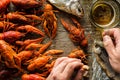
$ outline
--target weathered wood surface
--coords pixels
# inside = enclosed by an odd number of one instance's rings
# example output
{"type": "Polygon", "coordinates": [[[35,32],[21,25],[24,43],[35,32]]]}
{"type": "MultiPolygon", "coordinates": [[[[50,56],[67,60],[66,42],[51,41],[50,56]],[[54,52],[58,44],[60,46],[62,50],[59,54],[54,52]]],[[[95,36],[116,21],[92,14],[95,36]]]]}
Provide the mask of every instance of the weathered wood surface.
{"type": "MultiPolygon", "coordinates": [[[[96,0],[81,0],[81,3],[83,7],[85,15],[84,15],[83,19],[79,19],[81,24],[84,28],[86,33],[86,35],[90,35],[90,38],[88,38],[89,40],[89,49],[87,50],[90,55],[89,61],[90,65],[89,63],[90,69],[90,73],[89,71],[90,75],[89,80],[111,80],[108,77],[109,75],[112,79],[112,76],[114,80],[120,80],[120,78],[118,78],[119,74],[114,73],[114,72],[111,68],[109,63],[107,61],[107,63],[99,60],[102,59],[97,55],[96,57],[96,55],[93,51],[92,47],[95,39],[99,39],[100,37],[99,38],[100,34],[99,31],[96,31],[94,25],[93,27],[90,23],[89,14],[91,6],[96,0]],[[104,64],[104,67],[103,65],[101,69],[101,67],[98,63],[98,62],[102,64],[104,64]],[[108,76],[107,76],[105,72],[107,70],[108,72],[108,76]],[[108,70],[107,69],[109,66],[110,71],[108,70]],[[116,77],[117,75],[117,79],[116,77]]],[[[63,17],[65,19],[70,20],[70,15],[68,15],[65,13],[57,13],[56,16],[57,14],[58,22],[58,28],[57,35],[54,41],[52,42],[55,44],[51,44],[53,45],[49,48],[61,49],[64,50],[64,54],[61,56],[65,56],[69,54],[68,53],[72,50],[78,46],[75,46],[71,41],[68,36],[68,32],[64,29],[60,22],[60,18],[63,17]],[[65,15],[67,16],[64,16],[65,15]]],[[[103,55],[102,55],[103,57],[105,56],[103,55]]],[[[120,3],[120,0],[118,0],[119,1],[120,3]]]]}
{"type": "MultiPolygon", "coordinates": [[[[99,32],[96,31],[94,27],[90,24],[89,16],[90,8],[94,1],[97,1],[95,0],[81,0],[81,4],[82,4],[84,10],[84,14],[85,14],[83,18],[84,19],[79,19],[80,22],[83,27],[84,27],[86,35],[90,35],[90,37],[88,37],[89,41],[89,46],[88,44],[89,49],[87,49],[87,51],[90,55],[89,60],[90,65],[89,63],[90,68],[89,77],[90,75],[89,80],[110,80],[104,71],[98,63],[96,59],[95,53],[92,50],[92,45],[94,42],[95,38],[98,38],[94,36],[99,35],[99,32]]],[[[49,49],[59,49],[64,50],[64,53],[60,56],[66,56],[74,49],[78,47],[79,46],[75,46],[75,44],[69,39],[68,32],[65,30],[60,21],[60,18],[63,17],[65,19],[70,20],[70,16],[72,16],[68,14],[63,12],[60,12],[56,13],[56,14],[58,21],[58,26],[57,35],[53,41],[53,43],[50,47],[49,49]]],[[[50,41],[48,40],[50,39],[45,39],[45,40],[44,42],[50,41]]],[[[120,3],[120,0],[118,0],[119,1],[120,3]]]]}
{"type": "MultiPolygon", "coordinates": [[[[91,58],[90,60],[91,64],[90,67],[91,65],[90,76],[90,80],[109,80],[111,79],[116,80],[120,80],[120,74],[114,72],[111,67],[108,60],[108,57],[105,56],[104,52],[99,55],[98,55],[93,52],[92,45],[94,41],[95,40],[99,40],[100,38],[99,34],[100,35],[99,31],[96,31],[94,27],[90,24],[89,15],[90,9],[92,4],[96,1],[98,0],[86,0],[82,1],[84,0],[80,1],[82,2],[84,8],[85,14],[84,18],[85,22],[83,24],[88,33],[91,33],[91,37],[89,41],[89,50],[91,54],[91,58]],[[98,64],[99,62],[100,64],[100,65],[98,64]],[[110,79],[108,77],[109,75],[110,79]],[[107,76],[106,74],[107,72],[107,76]]],[[[120,2],[120,0],[116,0],[119,2],[120,2]]],[[[118,26],[120,25],[116,26],[116,27],[120,27],[118,26]]]]}

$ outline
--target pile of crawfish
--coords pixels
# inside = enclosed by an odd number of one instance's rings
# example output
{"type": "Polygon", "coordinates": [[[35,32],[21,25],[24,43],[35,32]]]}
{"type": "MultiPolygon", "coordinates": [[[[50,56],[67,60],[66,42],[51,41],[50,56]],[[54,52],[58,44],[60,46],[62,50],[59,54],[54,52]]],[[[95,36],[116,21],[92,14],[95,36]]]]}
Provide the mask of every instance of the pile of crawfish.
{"type": "MultiPolygon", "coordinates": [[[[58,57],[54,55],[59,55],[65,51],[61,50],[58,50],[54,49],[48,50],[49,46],[52,44],[52,40],[55,38],[57,30],[57,19],[54,12],[53,8],[50,4],[46,4],[44,0],[0,0],[0,66],[1,64],[0,71],[0,79],[5,80],[12,80],[20,75],[22,80],[44,80],[48,76],[52,69],[54,65],[55,61],[58,57]],[[47,35],[50,41],[43,43],[47,35]],[[13,8],[14,6],[14,11],[9,8],[12,4],[13,8]]],[[[87,45],[87,39],[86,39],[84,34],[84,30],[80,25],[80,23],[76,20],[72,18],[73,22],[78,26],[73,26],[61,19],[61,21],[63,25],[70,33],[70,37],[73,42],[78,42],[81,46],[86,47],[87,45]]],[[[73,58],[77,58],[81,59],[84,64],[88,64],[87,57],[87,56],[82,49],[74,49],[68,56],[68,57],[73,58]]]]}

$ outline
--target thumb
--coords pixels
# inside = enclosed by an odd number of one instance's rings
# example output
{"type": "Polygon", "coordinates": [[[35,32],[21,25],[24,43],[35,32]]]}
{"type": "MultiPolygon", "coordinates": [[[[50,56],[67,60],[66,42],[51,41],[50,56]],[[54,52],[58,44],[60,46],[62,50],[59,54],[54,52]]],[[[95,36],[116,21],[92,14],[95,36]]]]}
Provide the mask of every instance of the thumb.
{"type": "Polygon", "coordinates": [[[112,40],[110,36],[106,35],[104,36],[103,37],[103,43],[106,50],[110,58],[111,57],[114,55],[115,51],[115,47],[112,40]]]}

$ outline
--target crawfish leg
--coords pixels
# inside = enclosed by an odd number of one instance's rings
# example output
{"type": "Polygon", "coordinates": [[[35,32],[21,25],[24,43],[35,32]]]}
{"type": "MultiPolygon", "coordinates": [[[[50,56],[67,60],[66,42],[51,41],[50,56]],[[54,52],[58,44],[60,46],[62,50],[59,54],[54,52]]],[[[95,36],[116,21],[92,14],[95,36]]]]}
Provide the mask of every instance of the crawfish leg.
{"type": "Polygon", "coordinates": [[[40,48],[38,52],[35,53],[36,57],[37,56],[43,53],[52,43],[52,41],[49,41],[49,42],[45,44],[40,48]]]}
{"type": "Polygon", "coordinates": [[[57,29],[57,24],[55,20],[54,22],[52,34],[52,39],[55,38],[57,29]]]}
{"type": "Polygon", "coordinates": [[[77,28],[81,29],[82,27],[78,21],[74,18],[71,18],[73,22],[77,27],[77,28]]]}
{"type": "Polygon", "coordinates": [[[14,59],[15,59],[15,63],[20,67],[21,67],[21,61],[19,57],[15,56],[14,59]]]}
{"type": "Polygon", "coordinates": [[[18,74],[20,72],[27,73],[25,70],[20,67],[16,65],[12,65],[19,70],[18,74]]]}
{"type": "Polygon", "coordinates": [[[50,37],[51,35],[49,32],[48,28],[46,27],[47,25],[47,21],[45,19],[43,26],[44,29],[46,34],[50,37]]]}

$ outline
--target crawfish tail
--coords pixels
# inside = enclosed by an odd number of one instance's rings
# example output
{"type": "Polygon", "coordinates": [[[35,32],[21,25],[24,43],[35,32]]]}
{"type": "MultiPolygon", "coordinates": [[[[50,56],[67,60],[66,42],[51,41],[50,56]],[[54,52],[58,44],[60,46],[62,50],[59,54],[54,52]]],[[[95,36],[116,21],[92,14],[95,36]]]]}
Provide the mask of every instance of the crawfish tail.
{"type": "Polygon", "coordinates": [[[29,71],[34,71],[32,70],[38,69],[43,66],[47,64],[47,63],[51,57],[52,56],[41,56],[43,57],[39,57],[35,59],[29,64],[27,68],[29,71]]]}
{"type": "Polygon", "coordinates": [[[19,8],[26,9],[38,7],[42,5],[43,4],[43,0],[42,1],[40,0],[40,2],[39,2],[36,0],[12,0],[12,2],[15,6],[19,8]]]}
{"type": "Polygon", "coordinates": [[[19,22],[22,23],[20,22],[24,23],[26,22],[27,23],[28,22],[26,17],[18,13],[14,12],[12,13],[8,13],[6,16],[6,18],[10,20],[11,21],[17,23],[15,22],[19,22]]]}
{"type": "Polygon", "coordinates": [[[6,31],[8,32],[0,33],[0,39],[3,40],[7,41],[8,42],[13,42],[19,39],[24,36],[26,35],[17,31],[6,31]]]}

